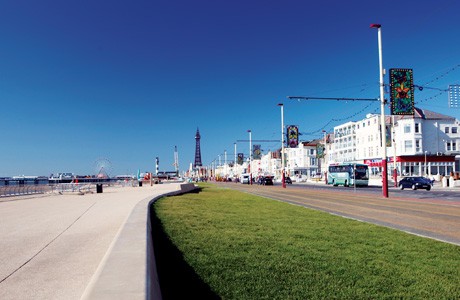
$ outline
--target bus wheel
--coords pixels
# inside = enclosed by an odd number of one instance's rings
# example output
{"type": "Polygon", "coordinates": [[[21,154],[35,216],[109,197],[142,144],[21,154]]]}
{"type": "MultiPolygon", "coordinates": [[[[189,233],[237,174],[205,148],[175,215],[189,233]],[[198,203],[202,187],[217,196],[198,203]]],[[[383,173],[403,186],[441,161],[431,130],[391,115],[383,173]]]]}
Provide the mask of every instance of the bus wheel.
{"type": "Polygon", "coordinates": [[[335,180],[333,180],[332,183],[333,186],[337,186],[339,185],[335,183],[335,180]]]}
{"type": "Polygon", "coordinates": [[[345,181],[344,186],[344,187],[348,187],[349,186],[347,181],[345,181]]]}

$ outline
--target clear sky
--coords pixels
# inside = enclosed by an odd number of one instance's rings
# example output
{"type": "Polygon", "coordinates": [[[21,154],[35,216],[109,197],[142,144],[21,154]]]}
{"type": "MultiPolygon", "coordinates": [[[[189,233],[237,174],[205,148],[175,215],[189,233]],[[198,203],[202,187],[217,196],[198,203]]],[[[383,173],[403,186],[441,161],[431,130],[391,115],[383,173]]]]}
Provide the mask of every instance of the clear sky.
{"type": "MultiPolygon", "coordinates": [[[[14,1],[0,0],[0,176],[29,175],[47,175],[58,172],[73,172],[77,174],[96,174],[95,162],[102,158],[111,161],[111,175],[155,170],[155,156],[160,158],[160,170],[173,170],[174,146],[178,146],[180,169],[186,170],[194,160],[196,128],[200,129],[202,160],[206,166],[227,150],[228,160],[233,159],[235,142],[239,152],[249,153],[247,139],[251,128],[253,140],[280,140],[280,109],[276,104],[284,102],[285,125],[298,125],[304,141],[319,138],[323,129],[330,131],[336,125],[365,117],[366,113],[380,112],[380,104],[369,102],[288,101],[287,96],[345,97],[374,98],[379,96],[378,44],[377,30],[368,28],[371,23],[382,23],[383,61],[385,68],[413,68],[415,85],[425,86],[424,90],[415,92],[415,106],[460,118],[460,110],[448,108],[448,92],[430,88],[447,89],[448,84],[460,84],[460,4],[459,0],[359,1],[300,1],[144,0],[68,0],[20,0],[14,1]]],[[[280,147],[280,142],[261,143],[265,152],[280,147]]]]}

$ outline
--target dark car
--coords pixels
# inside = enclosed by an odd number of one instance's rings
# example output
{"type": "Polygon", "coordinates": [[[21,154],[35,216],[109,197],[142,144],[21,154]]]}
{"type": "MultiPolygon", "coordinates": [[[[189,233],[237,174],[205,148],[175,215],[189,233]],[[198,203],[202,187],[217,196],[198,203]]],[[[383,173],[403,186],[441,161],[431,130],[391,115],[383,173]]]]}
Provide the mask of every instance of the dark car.
{"type": "Polygon", "coordinates": [[[292,181],[290,177],[285,177],[285,183],[288,184],[292,184],[292,181]]]}
{"type": "Polygon", "coordinates": [[[263,183],[261,184],[266,185],[274,185],[273,180],[273,178],[269,176],[265,176],[264,178],[263,176],[263,183]]]}
{"type": "Polygon", "coordinates": [[[402,191],[405,188],[410,188],[413,190],[422,189],[426,189],[428,192],[431,188],[431,182],[429,179],[422,177],[405,177],[399,181],[399,187],[402,191]]]}

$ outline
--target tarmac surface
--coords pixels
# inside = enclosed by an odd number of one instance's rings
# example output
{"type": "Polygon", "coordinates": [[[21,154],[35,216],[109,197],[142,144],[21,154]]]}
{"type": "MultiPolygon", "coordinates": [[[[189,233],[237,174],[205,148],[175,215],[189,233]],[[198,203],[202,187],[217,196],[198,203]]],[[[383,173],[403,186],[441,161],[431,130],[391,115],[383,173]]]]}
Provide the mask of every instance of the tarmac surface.
{"type": "MultiPolygon", "coordinates": [[[[391,198],[385,198],[377,191],[378,187],[360,188],[355,192],[353,188],[335,188],[329,185],[327,186],[323,183],[306,183],[290,185],[283,189],[280,184],[273,186],[252,185],[228,182],[230,183],[218,183],[219,185],[273,199],[326,212],[344,217],[388,227],[409,233],[450,243],[460,246],[460,199],[451,200],[436,198],[435,193],[422,190],[418,191],[400,191],[395,188],[398,194],[392,193],[391,198]],[[417,195],[419,198],[412,197],[417,195]]],[[[441,191],[446,188],[435,187],[435,190],[441,191]]],[[[458,196],[460,191],[456,189],[458,196]]]]}
{"type": "MultiPolygon", "coordinates": [[[[140,201],[152,199],[156,196],[180,189],[179,183],[137,187],[104,187],[103,193],[97,193],[81,195],[74,193],[1,198],[0,203],[0,299],[81,299],[87,289],[101,272],[100,267],[105,264],[114,244],[134,208],[140,201]]],[[[145,244],[141,261],[145,266],[145,244]]],[[[141,231],[142,240],[146,239],[145,231],[141,231]]],[[[146,227],[145,219],[143,219],[140,226],[146,227]]],[[[142,280],[145,285],[145,271],[142,280]]]]}

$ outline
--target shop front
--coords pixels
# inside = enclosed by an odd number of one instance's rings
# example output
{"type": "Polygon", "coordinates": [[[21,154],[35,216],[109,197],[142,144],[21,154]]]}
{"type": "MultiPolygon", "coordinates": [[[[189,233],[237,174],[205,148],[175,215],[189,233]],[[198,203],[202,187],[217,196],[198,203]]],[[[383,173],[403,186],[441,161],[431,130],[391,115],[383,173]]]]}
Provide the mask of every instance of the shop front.
{"type": "MultiPolygon", "coordinates": [[[[396,164],[393,163],[393,157],[388,157],[388,174],[391,176],[394,172],[394,168],[396,167],[398,176],[422,176],[431,177],[439,175],[440,176],[444,176],[456,173],[455,160],[455,156],[444,155],[440,156],[434,155],[417,155],[413,156],[396,156],[396,164]]],[[[366,159],[363,163],[368,165],[371,174],[377,174],[381,172],[382,168],[381,159],[366,159]]]]}

